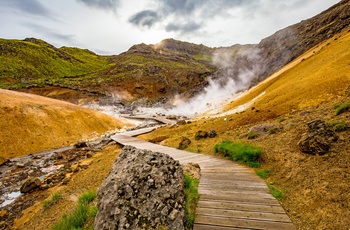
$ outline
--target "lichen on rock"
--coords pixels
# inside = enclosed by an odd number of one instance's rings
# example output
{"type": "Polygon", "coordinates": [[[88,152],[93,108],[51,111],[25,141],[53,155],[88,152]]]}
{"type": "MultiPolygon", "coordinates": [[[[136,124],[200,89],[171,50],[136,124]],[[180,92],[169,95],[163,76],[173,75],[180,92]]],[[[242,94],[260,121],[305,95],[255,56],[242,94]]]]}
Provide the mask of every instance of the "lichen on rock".
{"type": "Polygon", "coordinates": [[[142,150],[129,146],[125,146],[114,163],[109,174],[102,184],[98,191],[98,212],[95,221],[94,229],[156,229],[162,226],[168,229],[184,229],[184,178],[182,169],[178,161],[165,154],[146,150],[142,150]]]}

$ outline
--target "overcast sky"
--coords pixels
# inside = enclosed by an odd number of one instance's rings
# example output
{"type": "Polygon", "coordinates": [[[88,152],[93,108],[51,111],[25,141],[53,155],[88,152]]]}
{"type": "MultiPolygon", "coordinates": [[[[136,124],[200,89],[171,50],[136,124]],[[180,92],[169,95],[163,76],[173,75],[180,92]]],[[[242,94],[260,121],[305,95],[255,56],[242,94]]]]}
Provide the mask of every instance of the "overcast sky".
{"type": "Polygon", "coordinates": [[[100,54],[118,54],[127,50],[134,44],[144,43],[149,44],[155,44],[166,38],[173,38],[181,40],[214,47],[238,44],[258,43],[263,38],[272,34],[278,30],[311,17],[336,4],[340,0],[0,0],[0,37],[10,39],[23,39],[27,37],[33,37],[42,39],[58,47],[65,46],[71,46],[89,49],[100,54]]]}

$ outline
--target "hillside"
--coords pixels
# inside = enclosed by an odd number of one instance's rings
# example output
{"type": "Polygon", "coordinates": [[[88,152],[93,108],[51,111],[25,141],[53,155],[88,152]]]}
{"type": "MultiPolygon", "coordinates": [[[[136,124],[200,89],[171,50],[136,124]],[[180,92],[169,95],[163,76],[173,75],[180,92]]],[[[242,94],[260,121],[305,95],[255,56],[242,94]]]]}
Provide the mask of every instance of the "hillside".
{"type": "Polygon", "coordinates": [[[1,129],[0,138],[0,157],[5,158],[12,158],[59,147],[68,146],[80,140],[99,137],[103,133],[108,131],[122,128],[126,124],[119,120],[110,117],[106,115],[65,102],[60,101],[39,96],[21,93],[0,89],[0,125],[1,129]]]}
{"type": "Polygon", "coordinates": [[[258,170],[268,170],[271,174],[266,181],[270,186],[282,192],[284,198],[280,198],[280,202],[298,229],[346,229],[350,226],[348,202],[350,198],[348,193],[350,156],[350,132],[347,127],[336,132],[339,137],[338,141],[332,145],[329,153],[321,156],[302,153],[298,147],[298,143],[302,135],[307,129],[307,123],[317,119],[321,119],[331,125],[342,123],[349,128],[350,122],[349,110],[337,116],[334,107],[350,100],[350,32],[348,27],[343,32],[332,37],[297,58],[295,62],[284,71],[275,74],[247,92],[224,108],[226,112],[246,104],[258,96],[262,95],[247,107],[245,111],[227,115],[218,114],[216,118],[199,117],[197,121],[178,126],[174,128],[163,128],[141,137],[147,140],[162,140],[161,144],[177,147],[183,136],[192,141],[186,150],[196,152],[214,154],[214,145],[226,140],[237,140],[260,146],[264,151],[261,161],[263,168],[258,170]],[[273,124],[279,128],[275,132],[260,134],[254,139],[248,139],[248,133],[251,128],[261,124],[273,124]],[[213,138],[195,140],[196,131],[214,129],[219,136],[213,138]]]}
{"type": "Polygon", "coordinates": [[[301,22],[283,29],[268,37],[263,39],[260,43],[251,48],[248,52],[257,54],[254,58],[244,55],[237,59],[233,65],[227,67],[221,71],[220,75],[225,75],[229,72],[230,77],[237,79],[241,70],[247,69],[253,71],[255,75],[251,82],[251,86],[255,85],[281,68],[294,59],[313,47],[323,42],[338,33],[339,33],[350,24],[350,0],[342,0],[342,1],[323,12],[309,19],[301,21],[301,22]],[[237,65],[241,68],[236,68],[237,65]]]}
{"type": "Polygon", "coordinates": [[[147,45],[143,44],[135,45],[126,52],[119,55],[106,57],[97,55],[87,50],[65,47],[57,48],[39,39],[30,38],[22,40],[10,40],[0,39],[0,88],[17,90],[69,101],[78,104],[86,102],[96,102],[113,96],[124,102],[133,101],[145,97],[152,101],[157,101],[171,97],[176,94],[186,92],[204,83],[207,77],[213,73],[217,68],[211,64],[211,56],[214,50],[203,45],[199,45],[167,39],[156,45],[147,45]]]}

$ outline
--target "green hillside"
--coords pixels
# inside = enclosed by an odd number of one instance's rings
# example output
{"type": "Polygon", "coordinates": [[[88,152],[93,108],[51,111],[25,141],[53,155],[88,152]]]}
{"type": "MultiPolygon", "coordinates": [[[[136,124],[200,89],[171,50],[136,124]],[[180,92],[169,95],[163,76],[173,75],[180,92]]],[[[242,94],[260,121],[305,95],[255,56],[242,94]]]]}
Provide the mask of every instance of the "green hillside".
{"type": "Polygon", "coordinates": [[[108,61],[107,57],[99,56],[90,51],[76,48],[71,48],[63,47],[58,49],[51,45],[41,40],[32,38],[23,40],[12,40],[0,39],[0,87],[7,89],[16,89],[26,87],[41,87],[46,85],[59,84],[65,84],[67,78],[79,76],[75,84],[79,85],[79,81],[83,81],[83,75],[95,73],[100,70],[108,67],[108,61]]]}

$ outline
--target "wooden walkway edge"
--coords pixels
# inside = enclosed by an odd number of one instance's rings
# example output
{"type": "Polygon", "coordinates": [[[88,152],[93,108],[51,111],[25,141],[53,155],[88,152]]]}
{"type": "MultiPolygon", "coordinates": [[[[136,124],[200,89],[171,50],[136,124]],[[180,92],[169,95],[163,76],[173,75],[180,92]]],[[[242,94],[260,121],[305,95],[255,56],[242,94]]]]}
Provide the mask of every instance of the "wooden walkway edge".
{"type": "Polygon", "coordinates": [[[195,230],[207,230],[246,229],[276,229],[280,230],[287,229],[296,229],[287,215],[279,203],[271,194],[264,181],[257,176],[253,170],[226,159],[209,155],[193,153],[151,143],[132,137],[142,134],[150,132],[157,127],[153,127],[122,133],[110,137],[121,145],[130,145],[140,149],[147,149],[152,151],[164,153],[169,155],[182,164],[190,162],[199,163],[201,170],[201,176],[199,186],[200,199],[196,211],[196,215],[194,227],[195,230]]]}

